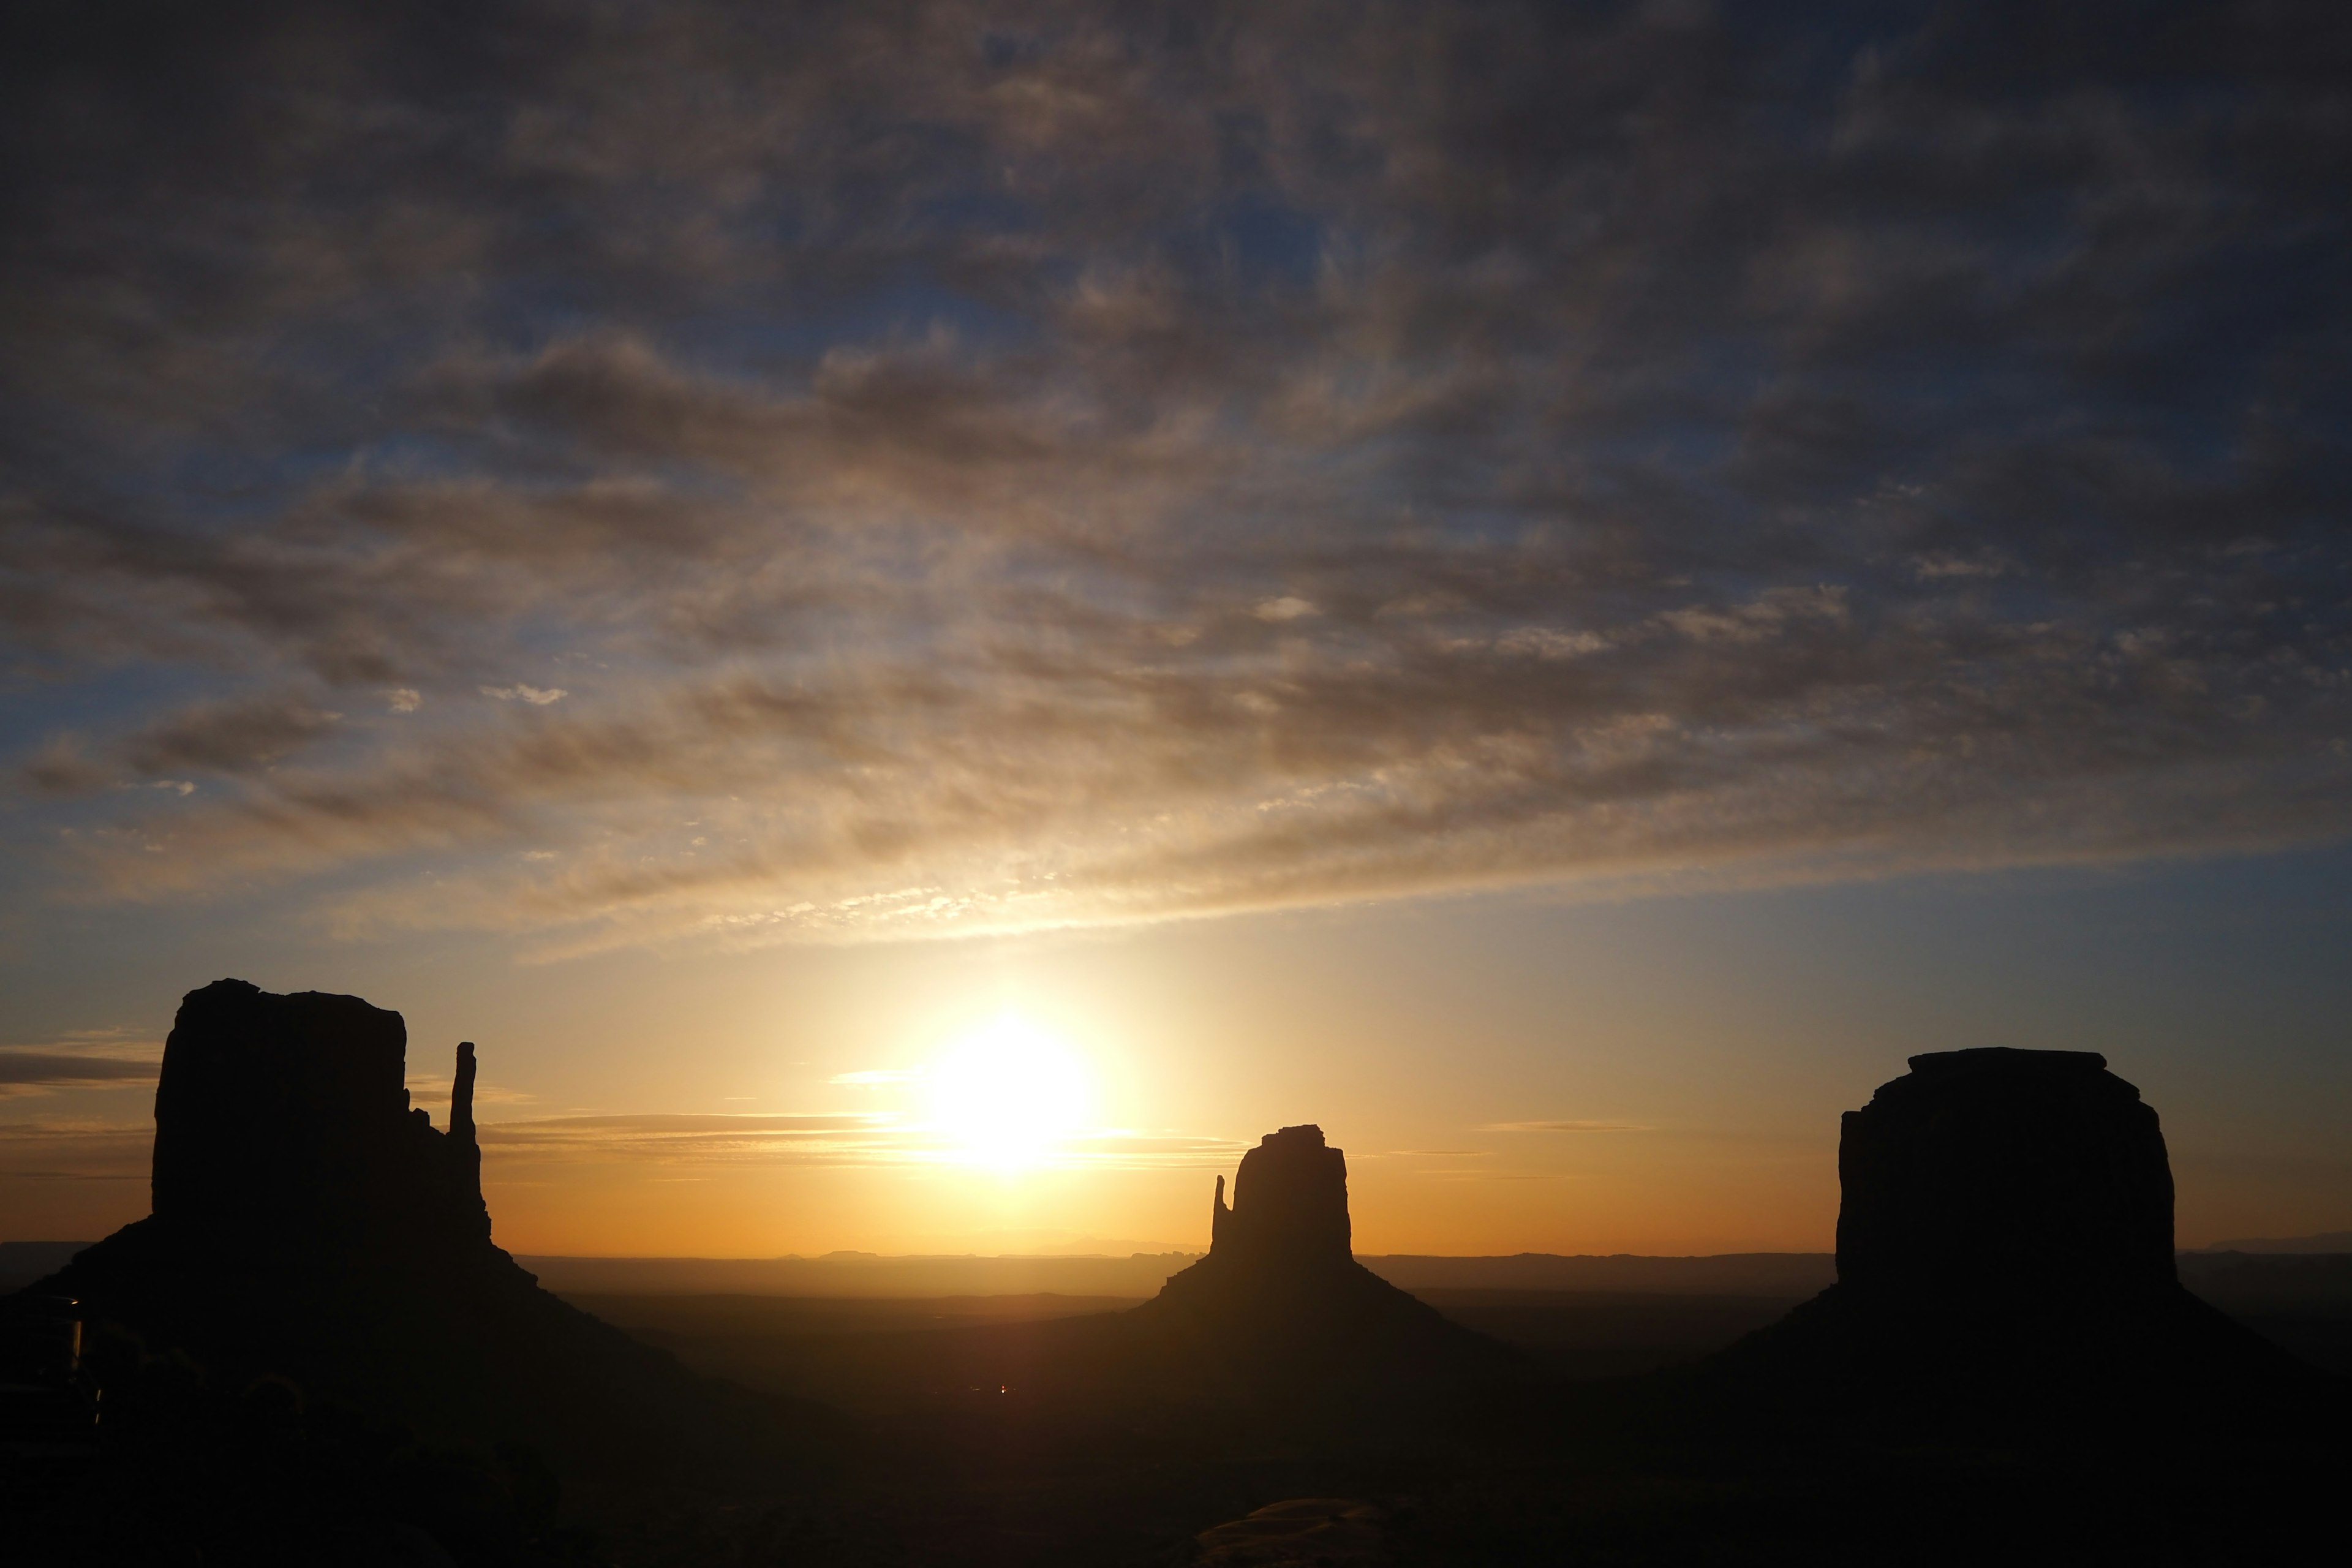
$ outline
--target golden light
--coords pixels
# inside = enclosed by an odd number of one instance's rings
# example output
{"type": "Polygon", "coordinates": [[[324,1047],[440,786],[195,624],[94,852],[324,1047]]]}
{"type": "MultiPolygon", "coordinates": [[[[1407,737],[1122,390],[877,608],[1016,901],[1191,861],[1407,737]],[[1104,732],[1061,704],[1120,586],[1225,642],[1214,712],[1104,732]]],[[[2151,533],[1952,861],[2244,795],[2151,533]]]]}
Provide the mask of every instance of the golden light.
{"type": "Polygon", "coordinates": [[[1008,1014],[952,1047],[929,1073],[933,1125],[953,1138],[969,1158],[996,1165],[1020,1165],[1038,1163],[1058,1141],[1079,1131],[1087,1110],[1090,1084],[1083,1061],[1062,1042],[1023,1018],[1008,1014]]]}

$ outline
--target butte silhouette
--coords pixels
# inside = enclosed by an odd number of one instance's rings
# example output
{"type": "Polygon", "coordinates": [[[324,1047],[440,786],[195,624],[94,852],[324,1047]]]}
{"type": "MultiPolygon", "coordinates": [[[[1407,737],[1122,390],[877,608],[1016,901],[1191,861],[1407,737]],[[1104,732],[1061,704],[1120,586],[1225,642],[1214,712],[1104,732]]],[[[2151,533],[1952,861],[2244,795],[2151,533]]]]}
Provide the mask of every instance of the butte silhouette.
{"type": "Polygon", "coordinates": [[[1217,1180],[1210,1254],[1169,1279],[1159,1296],[1129,1315],[1140,1332],[1182,1351],[1234,1385],[1286,1400],[1432,1391],[1494,1379],[1523,1369],[1515,1352],[1460,1326],[1358,1264],[1352,1255],[1344,1152],[1328,1145],[1320,1127],[1302,1124],[1267,1134],[1241,1161],[1229,1209],[1222,1175],[1217,1180]]]}
{"type": "Polygon", "coordinates": [[[151,1215],[87,1249],[28,1292],[78,1298],[87,1321],[131,1330],[152,1352],[184,1354],[229,1387],[264,1377],[290,1380],[302,1394],[393,1416],[437,1439],[478,1446],[523,1441],[567,1468],[615,1468],[638,1477],[702,1470],[773,1451],[778,1434],[769,1408],[742,1391],[690,1375],[672,1359],[547,1293],[492,1240],[471,1105],[476,1063],[471,1045],[458,1047],[449,1127],[437,1131],[404,1089],[406,1035],[402,1016],[349,995],[271,994],[226,979],[186,995],[166,1044],[156,1099],[151,1215]]]}
{"type": "Polygon", "coordinates": [[[1913,1056],[1908,1075],[1882,1085],[1865,1108],[1843,1114],[1839,1162],[1843,1197],[1837,1233],[1838,1282],[1776,1324],[1720,1353],[1707,1368],[1714,1388],[1776,1422],[1863,1428],[1894,1426],[2021,1433],[2091,1426],[2267,1423],[2305,1410],[2316,1376],[2180,1286],[2174,1260],[2173,1183],[2157,1112],[2096,1054],[1993,1047],[1913,1056]]]}

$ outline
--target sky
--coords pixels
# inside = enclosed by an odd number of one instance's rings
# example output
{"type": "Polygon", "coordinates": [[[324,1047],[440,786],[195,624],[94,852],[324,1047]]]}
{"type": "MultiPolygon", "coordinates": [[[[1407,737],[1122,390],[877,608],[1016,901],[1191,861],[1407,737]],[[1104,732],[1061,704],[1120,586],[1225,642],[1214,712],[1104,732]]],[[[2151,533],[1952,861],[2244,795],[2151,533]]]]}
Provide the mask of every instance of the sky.
{"type": "Polygon", "coordinates": [[[1272,1127],[1314,1120],[1349,1153],[1360,1251],[1679,1251],[1827,1247],[1836,1215],[1835,1121],[1917,1051],[1995,1044],[2102,1050],[2166,1119],[2185,1242],[2352,1228],[2352,529],[2349,17],[2326,5],[24,5],[0,58],[0,1233],[87,1237],[142,1214],[153,1068],[178,995],[219,977],[362,994],[408,1019],[413,1090],[442,1118],[454,1042],[481,1043],[488,1189],[502,1244],[528,1253],[1129,1250],[1202,1245],[1212,1176],[1272,1127]]]}

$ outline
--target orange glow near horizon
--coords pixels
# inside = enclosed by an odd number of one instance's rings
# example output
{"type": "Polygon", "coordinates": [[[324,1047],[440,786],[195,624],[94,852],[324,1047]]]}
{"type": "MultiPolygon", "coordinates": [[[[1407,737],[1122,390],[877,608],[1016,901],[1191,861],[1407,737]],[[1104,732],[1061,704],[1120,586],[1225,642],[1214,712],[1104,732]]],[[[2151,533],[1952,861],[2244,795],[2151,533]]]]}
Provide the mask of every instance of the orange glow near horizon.
{"type": "MultiPolygon", "coordinates": [[[[2221,1091],[2200,1056],[2207,1017],[2184,1003],[2095,1034],[2059,982],[1979,984],[1984,973],[2033,974],[1998,901],[1973,932],[1897,890],[1759,896],[1739,910],[1699,900],[1571,909],[1500,898],[1433,915],[1411,907],[1293,920],[1258,918],[1055,938],[634,956],[533,968],[469,951],[420,971],[291,954],[245,974],[271,991],[343,991],[404,1013],[415,1101],[446,1125],[450,1053],[458,1038],[479,1041],[485,1184],[499,1245],[525,1255],[1116,1254],[1205,1247],[1213,1184],[1266,1131],[1313,1121],[1347,1154],[1356,1246],[1365,1254],[1691,1253],[1827,1250],[1838,1215],[1837,1122],[1920,1051],[1994,1043],[2101,1050],[2162,1114],[2177,1180],[2180,1244],[2344,1229],[2338,1187],[2298,1173],[2333,1168],[2328,1063],[2221,1091]],[[2258,1123],[2268,1152],[2251,1162],[2231,1142],[2258,1123]]],[[[189,971],[230,972],[201,958],[160,973],[121,1015],[93,1014],[43,1058],[96,1062],[83,1085],[20,1087],[0,1143],[0,1204],[15,1239],[90,1240],[146,1214],[153,1089],[152,1063],[189,971]]]]}

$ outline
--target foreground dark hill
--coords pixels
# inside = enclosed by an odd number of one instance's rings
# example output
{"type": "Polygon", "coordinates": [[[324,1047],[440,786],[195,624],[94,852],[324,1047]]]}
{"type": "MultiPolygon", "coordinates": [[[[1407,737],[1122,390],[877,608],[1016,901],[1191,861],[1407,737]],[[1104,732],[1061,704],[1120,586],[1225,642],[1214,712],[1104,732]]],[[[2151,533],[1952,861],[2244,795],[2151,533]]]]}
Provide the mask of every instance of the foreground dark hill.
{"type": "Polygon", "coordinates": [[[1945,1434],[1982,1428],[2020,1434],[2084,1426],[2272,1428],[2321,1418],[2333,1383],[2182,1287],[2173,1245],[2173,1184],[2157,1113],[2095,1054],[1985,1048],[1911,1057],[1911,1073],[1880,1087],[1869,1105],[1843,1118],[1837,1284],[1709,1363],[1716,1387],[1771,1419],[1850,1431],[1893,1427],[1945,1434]]]}
{"type": "Polygon", "coordinates": [[[76,1298],[94,1343],[134,1344],[144,1357],[177,1359],[218,1389],[245,1389],[268,1379],[304,1406],[326,1400],[402,1424],[427,1438],[484,1451],[521,1444],[565,1471],[656,1480],[767,1462],[798,1445],[771,1405],[688,1373],[673,1360],[544,1291],[492,1241],[472,1112],[473,1047],[460,1046],[448,1128],[436,1130],[404,1088],[406,1040],[401,1016],[345,995],[269,994],[229,979],[188,994],[167,1041],[156,1098],[152,1214],[87,1250],[26,1295],[76,1298]]]}

